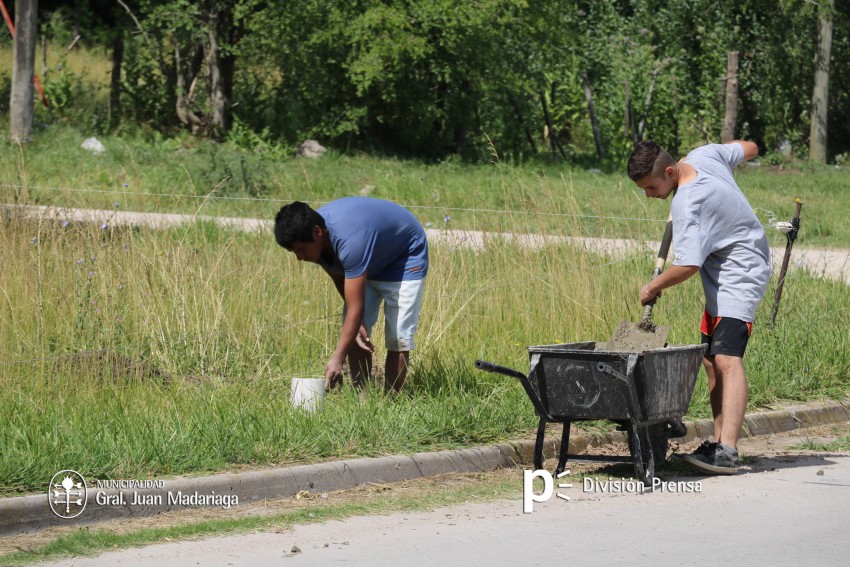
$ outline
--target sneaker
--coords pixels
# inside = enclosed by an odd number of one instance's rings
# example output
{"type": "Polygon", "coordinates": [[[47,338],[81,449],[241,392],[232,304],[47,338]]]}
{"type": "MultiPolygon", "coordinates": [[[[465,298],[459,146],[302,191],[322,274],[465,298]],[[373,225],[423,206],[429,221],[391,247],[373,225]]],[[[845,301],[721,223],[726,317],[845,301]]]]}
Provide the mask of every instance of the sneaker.
{"type": "Polygon", "coordinates": [[[685,460],[698,459],[704,462],[708,462],[708,455],[713,452],[715,443],[708,440],[705,440],[699,447],[690,454],[675,453],[671,456],[678,460],[685,460]]]}
{"type": "Polygon", "coordinates": [[[737,450],[721,443],[710,443],[706,441],[693,453],[682,457],[684,461],[702,470],[718,474],[733,474],[737,473],[740,462],[737,450]]]}

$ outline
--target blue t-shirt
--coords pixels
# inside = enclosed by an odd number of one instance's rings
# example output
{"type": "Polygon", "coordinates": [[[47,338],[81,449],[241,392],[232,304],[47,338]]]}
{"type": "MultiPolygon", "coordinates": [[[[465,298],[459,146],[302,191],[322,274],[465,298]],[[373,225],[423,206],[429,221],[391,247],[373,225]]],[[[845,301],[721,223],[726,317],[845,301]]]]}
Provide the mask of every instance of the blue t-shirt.
{"type": "Polygon", "coordinates": [[[732,169],[745,159],[743,149],[739,143],[705,145],[692,151],[683,160],[697,171],[694,181],[680,186],[672,202],[674,265],[685,266],[699,266],[706,299],[706,310],[713,316],[730,317],[752,322],[758,305],[767,289],[770,273],[770,253],[764,229],[734,179],[732,169]]]}
{"type": "Polygon", "coordinates": [[[398,281],[424,279],[428,269],[428,248],[426,236],[422,225],[410,211],[395,203],[385,200],[363,197],[347,197],[330,202],[317,210],[325,221],[335,257],[330,259],[322,258],[316,262],[329,272],[342,275],[346,278],[356,278],[366,273],[368,279],[378,281],[398,281]]]}

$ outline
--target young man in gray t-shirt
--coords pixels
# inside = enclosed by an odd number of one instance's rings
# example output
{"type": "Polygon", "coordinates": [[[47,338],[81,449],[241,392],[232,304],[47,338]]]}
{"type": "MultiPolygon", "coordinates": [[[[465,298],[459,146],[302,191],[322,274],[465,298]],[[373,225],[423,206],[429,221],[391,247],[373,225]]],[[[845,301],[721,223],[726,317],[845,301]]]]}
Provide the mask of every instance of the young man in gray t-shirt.
{"type": "Polygon", "coordinates": [[[706,300],[701,327],[703,342],[709,345],[704,359],[714,419],[716,442],[706,442],[692,454],[684,457],[686,461],[704,470],[717,473],[734,473],[740,463],[736,447],[746,408],[748,391],[743,359],[756,309],[766,290],[770,274],[769,249],[764,229],[732,176],[732,169],[743,161],[752,159],[758,155],[758,148],[753,142],[739,141],[698,147],[677,163],[656,142],[646,141],[635,146],[628,163],[628,176],[650,197],[665,199],[675,192],[672,205],[674,260],[671,267],[645,285],[640,291],[641,304],[645,304],[668,288],[686,280],[699,271],[701,276],[706,300]]]}

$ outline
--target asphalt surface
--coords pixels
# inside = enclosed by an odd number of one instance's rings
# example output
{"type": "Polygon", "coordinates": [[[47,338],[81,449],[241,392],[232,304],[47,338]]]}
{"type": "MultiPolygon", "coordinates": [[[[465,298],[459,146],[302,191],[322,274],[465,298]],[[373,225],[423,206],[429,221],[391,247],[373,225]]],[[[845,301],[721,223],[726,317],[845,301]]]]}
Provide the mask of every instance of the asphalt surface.
{"type": "Polygon", "coordinates": [[[401,563],[407,567],[443,565],[549,565],[579,562],[584,566],[626,564],[638,566],[678,564],[715,566],[719,564],[788,566],[809,565],[845,565],[850,548],[846,523],[850,516],[850,454],[760,457],[747,473],[729,477],[679,476],[672,479],[699,493],[656,489],[650,493],[605,493],[600,484],[584,487],[581,479],[573,479],[573,488],[554,489],[571,500],[554,497],[535,505],[532,514],[522,513],[522,479],[517,472],[517,498],[490,503],[448,507],[425,513],[396,513],[300,526],[282,533],[259,533],[153,545],[148,547],[107,553],[95,558],[76,558],[47,564],[55,566],[196,566],[334,565],[367,566],[401,563]]]}

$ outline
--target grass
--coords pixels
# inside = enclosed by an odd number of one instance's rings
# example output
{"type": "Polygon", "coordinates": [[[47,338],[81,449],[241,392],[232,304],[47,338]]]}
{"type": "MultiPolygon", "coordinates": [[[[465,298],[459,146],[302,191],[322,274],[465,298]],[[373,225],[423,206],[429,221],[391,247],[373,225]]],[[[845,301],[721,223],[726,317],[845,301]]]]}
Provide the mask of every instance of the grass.
{"type": "Polygon", "coordinates": [[[850,451],[850,436],[843,436],[833,441],[826,443],[809,439],[793,447],[794,449],[801,450],[831,452],[850,451]]]}
{"type": "MultiPolygon", "coordinates": [[[[514,167],[505,164],[468,166],[451,163],[431,165],[364,156],[331,155],[317,161],[293,158],[273,159],[226,145],[191,139],[157,141],[151,138],[100,136],[109,151],[103,156],[90,155],[79,147],[85,135],[73,128],[55,127],[26,147],[11,147],[4,141],[6,155],[14,156],[18,166],[0,170],[0,198],[5,202],[23,202],[68,207],[110,208],[116,200],[127,210],[192,213],[226,216],[272,218],[281,204],[297,199],[319,204],[343,196],[363,194],[393,200],[411,208],[425,224],[456,228],[560,234],[575,227],[585,236],[659,238],[670,204],[647,199],[621,172],[595,174],[554,164],[514,167]]],[[[850,247],[850,228],[841,212],[850,208],[846,170],[802,166],[779,173],[769,166],[739,168],[738,181],[764,223],[791,218],[796,197],[804,201],[799,246],[850,247]]],[[[774,230],[767,231],[773,245],[783,245],[783,236],[774,230]]]]}
{"type": "MultiPolygon", "coordinates": [[[[317,267],[302,264],[274,245],[271,235],[238,233],[203,223],[164,232],[28,222],[14,217],[0,224],[0,300],[1,413],[7,417],[3,433],[4,460],[0,461],[0,491],[6,494],[39,491],[57,469],[72,467],[88,478],[145,478],[219,470],[456,447],[528,435],[536,423],[531,404],[515,380],[474,371],[472,361],[482,358],[520,369],[527,368],[526,345],[606,339],[619,320],[637,318],[636,292],[650,265],[649,254],[622,259],[604,258],[567,246],[520,248],[495,238],[482,250],[435,245],[411,379],[403,396],[390,399],[376,392],[362,400],[350,390],[332,393],[325,412],[313,417],[293,411],[288,404],[289,378],[319,375],[339,332],[340,300],[317,267]]],[[[794,271],[789,277],[777,326],[758,325],[747,359],[753,408],[782,401],[846,396],[850,362],[846,286],[794,271]]],[[[702,290],[695,279],[666,294],[655,310],[656,319],[672,325],[671,344],[693,343],[702,290]]],[[[690,411],[694,417],[708,415],[707,392],[701,380],[690,411]]],[[[768,300],[759,311],[758,322],[767,320],[768,300]]],[[[381,353],[382,332],[374,337],[381,353]]]]}
{"type": "MultiPolygon", "coordinates": [[[[527,435],[536,425],[531,405],[515,380],[474,371],[472,361],[482,358],[520,369],[527,368],[526,345],[606,339],[620,319],[637,319],[637,290],[651,269],[651,253],[624,259],[599,256],[565,244],[527,250],[491,236],[483,250],[435,244],[410,383],[402,397],[391,399],[376,393],[361,400],[349,390],[332,394],[325,413],[312,417],[291,411],[287,400],[290,377],[319,375],[338,334],[341,301],[316,267],[300,265],[274,244],[270,235],[236,233],[205,222],[162,232],[31,222],[15,218],[0,220],[0,411],[8,419],[1,433],[0,494],[39,491],[56,470],[71,466],[89,478],[139,478],[463,446],[527,435]]],[[[0,202],[271,218],[282,203],[295,199],[319,203],[347,195],[366,194],[405,203],[430,227],[658,240],[670,203],[646,199],[621,171],[596,173],[548,162],[519,165],[500,162],[495,149],[492,164],[470,166],[451,161],[429,164],[331,152],[320,160],[297,159],[235,140],[217,144],[187,136],[167,138],[139,127],[100,137],[108,151],[98,157],[79,148],[93,130],[79,126],[70,112],[38,110],[33,143],[11,146],[5,131],[0,136],[7,166],[0,169],[0,202]]],[[[766,328],[773,286],[761,307],[747,359],[752,409],[788,400],[847,396],[850,371],[847,287],[796,270],[789,276],[777,326],[766,328]]],[[[790,219],[797,196],[805,202],[799,245],[849,247],[847,170],[798,164],[784,167],[740,167],[736,176],[763,221],[790,219]]],[[[702,295],[697,278],[665,294],[654,315],[673,327],[671,343],[694,343],[702,295]]],[[[69,55],[66,70],[74,77],[106,76],[100,54],[69,55]]],[[[704,418],[709,412],[704,381],[698,383],[690,415],[704,418]]],[[[103,83],[92,86],[94,105],[103,97],[103,83]]],[[[770,229],[772,243],[783,244],[783,236],[770,229]]]]}
{"type": "MultiPolygon", "coordinates": [[[[92,155],[79,147],[83,139],[89,135],[68,126],[55,126],[37,136],[27,147],[13,147],[2,141],[6,153],[18,164],[0,171],[0,197],[6,202],[22,201],[46,205],[109,208],[118,200],[126,210],[173,212],[200,212],[212,215],[271,218],[282,203],[298,199],[318,204],[344,196],[362,194],[394,200],[412,208],[424,223],[442,227],[447,214],[452,228],[485,229],[519,232],[564,233],[564,226],[578,226],[582,235],[618,238],[636,234],[658,239],[670,204],[646,199],[621,171],[596,174],[549,162],[515,167],[508,164],[467,166],[452,162],[430,165],[387,158],[331,154],[319,160],[267,156],[226,144],[215,144],[189,137],[170,139],[134,134],[123,136],[99,136],[108,150],[103,156],[92,155]]],[[[850,229],[841,211],[850,209],[847,170],[801,164],[780,171],[771,166],[739,168],[738,181],[764,223],[791,218],[796,197],[804,201],[803,226],[798,243],[802,246],[850,247],[850,229]]],[[[776,230],[768,231],[773,245],[785,242],[776,230]]]]}

